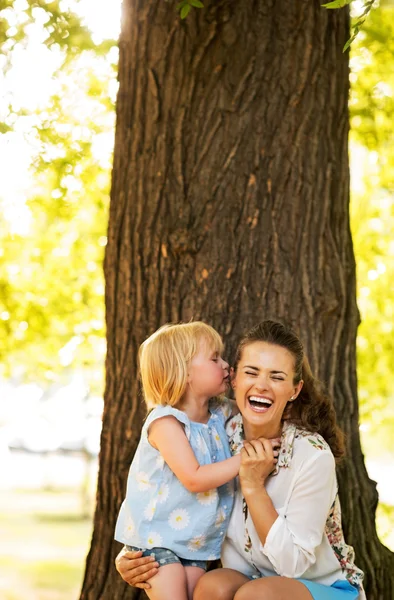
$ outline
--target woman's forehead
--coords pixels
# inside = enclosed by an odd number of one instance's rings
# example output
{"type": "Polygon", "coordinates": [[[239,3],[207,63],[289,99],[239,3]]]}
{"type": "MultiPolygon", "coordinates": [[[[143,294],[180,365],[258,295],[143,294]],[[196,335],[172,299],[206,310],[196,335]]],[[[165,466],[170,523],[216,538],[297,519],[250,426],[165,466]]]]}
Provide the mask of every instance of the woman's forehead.
{"type": "Polygon", "coordinates": [[[254,366],[260,368],[278,369],[278,367],[285,367],[289,370],[294,369],[294,357],[287,349],[280,346],[261,341],[256,341],[245,346],[242,352],[240,363],[244,365],[254,366]]]}

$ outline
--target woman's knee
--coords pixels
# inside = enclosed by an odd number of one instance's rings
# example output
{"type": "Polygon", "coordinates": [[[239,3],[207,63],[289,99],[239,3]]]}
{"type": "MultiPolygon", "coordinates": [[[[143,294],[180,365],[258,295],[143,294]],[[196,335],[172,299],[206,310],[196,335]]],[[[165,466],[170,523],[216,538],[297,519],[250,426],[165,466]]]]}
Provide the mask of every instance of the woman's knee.
{"type": "Polygon", "coordinates": [[[258,585],[253,581],[247,583],[240,588],[239,589],[234,596],[233,600],[251,600],[257,598],[260,600],[277,600],[277,595],[275,595],[275,591],[268,585],[264,585],[264,583],[260,578],[258,585]]]}
{"type": "MultiPolygon", "coordinates": [[[[206,600],[206,598],[213,597],[213,591],[217,586],[215,583],[215,577],[213,576],[213,572],[208,572],[199,579],[195,588],[193,596],[193,600],[206,600]]],[[[226,600],[224,596],[223,599],[220,595],[214,596],[220,600],[226,600]]]]}
{"type": "Polygon", "coordinates": [[[244,583],[242,575],[236,572],[231,571],[226,573],[224,569],[218,569],[220,570],[210,571],[201,577],[198,582],[193,595],[193,600],[233,600],[236,590],[244,583]]]}

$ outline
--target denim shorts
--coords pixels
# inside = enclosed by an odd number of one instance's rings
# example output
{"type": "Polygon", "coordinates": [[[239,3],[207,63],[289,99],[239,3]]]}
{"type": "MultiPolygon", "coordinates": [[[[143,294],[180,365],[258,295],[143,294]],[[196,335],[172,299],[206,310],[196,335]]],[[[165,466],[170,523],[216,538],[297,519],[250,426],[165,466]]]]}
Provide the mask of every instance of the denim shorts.
{"type": "Polygon", "coordinates": [[[182,564],[185,567],[197,567],[206,571],[207,569],[207,561],[195,560],[191,560],[179,557],[173,552],[165,548],[158,547],[154,547],[150,549],[141,549],[137,547],[126,545],[125,548],[129,551],[143,551],[143,557],[153,555],[160,566],[164,566],[169,564],[178,563],[182,564]]]}

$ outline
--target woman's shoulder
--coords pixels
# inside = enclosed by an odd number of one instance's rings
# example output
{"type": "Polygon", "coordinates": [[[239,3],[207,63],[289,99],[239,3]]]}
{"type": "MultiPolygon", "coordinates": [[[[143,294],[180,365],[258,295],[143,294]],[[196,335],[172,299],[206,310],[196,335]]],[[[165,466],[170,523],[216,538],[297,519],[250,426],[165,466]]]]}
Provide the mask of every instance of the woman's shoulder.
{"type": "Polygon", "coordinates": [[[302,441],[306,444],[308,448],[312,447],[315,451],[326,451],[331,453],[330,447],[323,437],[319,433],[315,432],[311,432],[298,427],[296,428],[295,439],[302,441]]]}
{"type": "Polygon", "coordinates": [[[288,463],[294,454],[296,459],[304,462],[309,459],[317,459],[321,456],[329,456],[334,460],[329,444],[325,440],[319,433],[310,431],[293,423],[286,421],[283,428],[281,443],[282,449],[281,451],[287,458],[288,463]]]}
{"type": "Polygon", "coordinates": [[[300,459],[302,463],[311,463],[324,464],[324,468],[327,468],[330,464],[335,470],[335,459],[329,445],[326,441],[319,433],[309,431],[299,427],[295,427],[294,438],[293,444],[295,457],[300,459]]]}

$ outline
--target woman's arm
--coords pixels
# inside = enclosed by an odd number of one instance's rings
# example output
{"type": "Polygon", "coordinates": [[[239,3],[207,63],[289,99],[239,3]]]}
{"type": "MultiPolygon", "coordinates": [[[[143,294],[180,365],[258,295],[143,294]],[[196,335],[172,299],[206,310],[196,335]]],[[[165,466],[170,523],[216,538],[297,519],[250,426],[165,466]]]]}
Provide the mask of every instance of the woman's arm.
{"type": "Polygon", "coordinates": [[[158,572],[159,563],[156,562],[154,557],[150,556],[142,557],[142,551],[127,551],[124,547],[116,558],[115,563],[116,568],[125,582],[134,587],[142,589],[148,589],[152,586],[146,582],[158,572]]]}
{"type": "MultiPolygon", "coordinates": [[[[260,490],[253,493],[250,485],[242,488],[247,505],[257,533],[261,542],[261,550],[268,558],[279,575],[295,578],[302,576],[308,568],[316,562],[315,550],[321,543],[328,514],[336,493],[335,459],[329,451],[317,451],[303,466],[297,477],[285,515],[278,515],[264,486],[260,490]]],[[[241,481],[242,465],[239,473],[241,481]]],[[[255,458],[257,462],[257,451],[255,458]]]]}
{"type": "Polygon", "coordinates": [[[160,453],[169,467],[186,489],[194,493],[204,492],[218,487],[232,480],[238,473],[240,465],[240,456],[235,456],[220,462],[200,466],[188,441],[182,425],[175,417],[167,416],[154,420],[149,429],[149,441],[160,453]]]}
{"type": "Polygon", "coordinates": [[[243,495],[253,521],[255,528],[260,540],[264,543],[270,529],[278,517],[278,514],[265,488],[265,481],[275,467],[276,460],[271,441],[263,438],[257,440],[253,440],[249,442],[245,442],[241,454],[241,465],[239,475],[243,495]]]}

